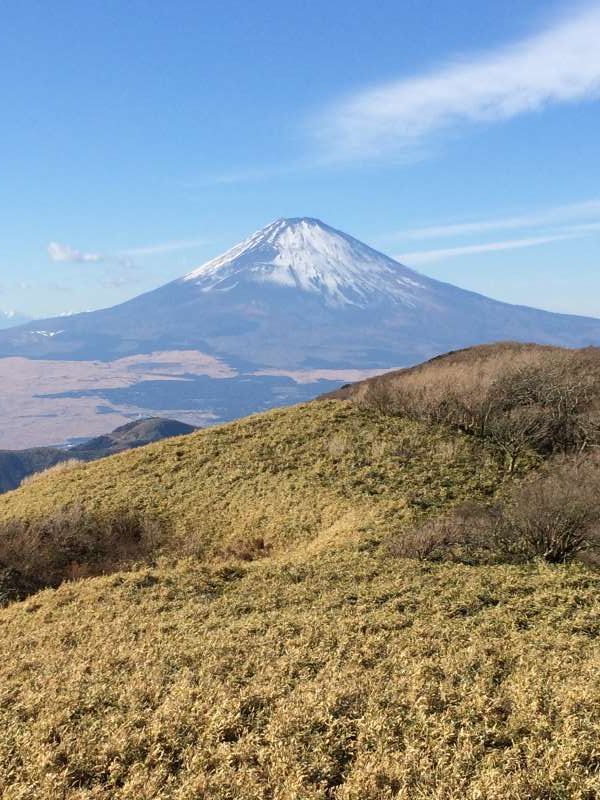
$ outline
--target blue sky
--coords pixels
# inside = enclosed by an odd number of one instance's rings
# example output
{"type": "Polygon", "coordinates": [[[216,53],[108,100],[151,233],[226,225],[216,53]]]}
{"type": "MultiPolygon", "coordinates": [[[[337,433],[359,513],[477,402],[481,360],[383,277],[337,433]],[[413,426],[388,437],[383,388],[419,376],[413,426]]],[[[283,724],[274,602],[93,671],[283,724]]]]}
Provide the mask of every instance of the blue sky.
{"type": "Polygon", "coordinates": [[[0,309],[15,309],[39,316],[110,305],[178,277],[279,216],[317,216],[431,276],[502,299],[561,311],[600,315],[600,3],[499,0],[413,0],[272,2],[113,0],[19,0],[0,9],[0,90],[4,106],[0,131],[0,309]]]}

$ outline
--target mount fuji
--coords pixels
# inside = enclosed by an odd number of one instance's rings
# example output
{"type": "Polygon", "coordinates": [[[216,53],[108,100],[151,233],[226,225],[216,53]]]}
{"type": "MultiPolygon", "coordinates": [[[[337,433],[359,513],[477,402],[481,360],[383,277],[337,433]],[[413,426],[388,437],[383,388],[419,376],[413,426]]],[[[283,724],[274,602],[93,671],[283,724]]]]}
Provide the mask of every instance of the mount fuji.
{"type": "Polygon", "coordinates": [[[225,359],[229,364],[281,368],[384,368],[407,364],[459,347],[503,339],[540,342],[570,346],[600,343],[600,320],[548,312],[499,302],[422,275],[314,218],[279,219],[221,255],[175,281],[112,308],[40,321],[0,332],[0,357],[15,355],[37,358],[106,360],[160,350],[198,350],[225,359]]]}
{"type": "MultiPolygon", "coordinates": [[[[199,424],[313,396],[346,380],[390,368],[405,366],[447,351],[476,344],[507,339],[577,347],[600,343],[600,320],[506,304],[425,276],[314,218],[278,219],[220,256],[168,284],[109,309],[43,320],[0,331],[0,380],[3,362],[36,360],[36,377],[45,363],[67,362],[80,375],[83,365],[93,363],[103,378],[86,378],[82,385],[35,394],[48,402],[44,413],[51,413],[50,400],[86,399],[103,413],[121,414],[121,423],[128,415],[146,413],[174,416],[199,424]],[[114,383],[106,377],[115,363],[127,377],[114,383]]],[[[94,435],[93,427],[71,435],[94,435]]]]}

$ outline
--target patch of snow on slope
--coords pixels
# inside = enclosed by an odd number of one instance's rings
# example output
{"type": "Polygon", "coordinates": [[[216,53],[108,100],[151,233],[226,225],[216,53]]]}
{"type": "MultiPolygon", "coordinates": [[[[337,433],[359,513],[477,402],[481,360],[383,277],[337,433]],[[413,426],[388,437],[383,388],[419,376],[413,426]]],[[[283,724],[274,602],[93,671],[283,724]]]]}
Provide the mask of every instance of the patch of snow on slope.
{"type": "Polygon", "coordinates": [[[279,219],[220,256],[206,263],[183,278],[184,282],[193,282],[203,291],[226,291],[232,288],[231,279],[256,283],[268,283],[305,292],[321,295],[327,304],[339,306],[350,305],[363,307],[379,299],[414,306],[414,295],[426,288],[415,273],[355,239],[311,218],[279,219]]]}

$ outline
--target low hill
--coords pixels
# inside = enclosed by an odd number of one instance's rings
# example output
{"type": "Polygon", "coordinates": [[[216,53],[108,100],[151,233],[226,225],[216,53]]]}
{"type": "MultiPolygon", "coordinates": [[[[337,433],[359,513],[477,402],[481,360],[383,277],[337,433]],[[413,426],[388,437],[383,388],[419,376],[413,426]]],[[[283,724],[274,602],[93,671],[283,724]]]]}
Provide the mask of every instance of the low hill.
{"type": "Polygon", "coordinates": [[[115,429],[112,433],[94,438],[69,448],[69,455],[82,460],[94,460],[165,439],[189,434],[196,430],[196,427],[179,421],[157,417],[151,417],[130,422],[115,429]]]}
{"type": "Polygon", "coordinates": [[[92,439],[68,449],[47,447],[32,448],[23,450],[0,450],[0,493],[16,489],[26,477],[43,471],[63,462],[74,460],[91,461],[129,449],[142,446],[169,437],[181,436],[193,432],[195,427],[177,421],[159,418],[150,418],[135,421],[119,427],[109,434],[92,439]]]}
{"type": "Polygon", "coordinates": [[[4,496],[0,501],[0,519],[49,515],[55,508],[79,506],[105,512],[126,508],[157,517],[175,531],[210,549],[247,536],[264,536],[272,547],[304,546],[319,539],[358,533],[359,527],[365,535],[389,531],[424,508],[442,508],[472,496],[493,493],[502,471],[494,459],[475,442],[454,436],[453,432],[398,418],[391,420],[360,408],[333,402],[298,406],[250,417],[237,422],[200,431],[180,439],[171,439],[92,464],[84,464],[57,475],[41,476],[35,483],[4,496]]]}
{"type": "Polygon", "coordinates": [[[573,378],[600,379],[600,347],[591,346],[578,349],[571,349],[547,345],[507,341],[475,346],[446,353],[414,366],[391,371],[353,383],[348,383],[337,389],[322,395],[317,400],[335,399],[342,400],[364,400],[369,393],[381,393],[382,388],[391,393],[418,387],[423,392],[427,386],[432,392],[438,389],[465,393],[480,388],[487,388],[493,381],[507,373],[525,369],[538,368],[543,369],[551,363],[554,369],[560,366],[562,370],[573,378]]]}
{"type": "Polygon", "coordinates": [[[404,557],[393,543],[408,541],[413,530],[451,515],[467,501],[488,505],[538,482],[536,468],[558,457],[533,450],[523,452],[511,471],[492,442],[448,424],[409,416],[376,404],[329,400],[261,414],[46,476],[0,499],[0,551],[21,558],[24,573],[33,562],[8,547],[15,532],[41,531],[45,545],[55,535],[57,514],[74,514],[82,538],[91,519],[119,520],[110,547],[129,532],[122,520],[152,520],[157,537],[127,570],[89,578],[93,563],[69,561],[67,576],[80,577],[0,609],[5,657],[0,662],[0,795],[8,800],[60,797],[70,800],[181,800],[201,797],[228,800],[413,800],[569,798],[589,800],[600,793],[597,744],[600,737],[599,572],[588,564],[508,559],[504,562],[404,557]]]}

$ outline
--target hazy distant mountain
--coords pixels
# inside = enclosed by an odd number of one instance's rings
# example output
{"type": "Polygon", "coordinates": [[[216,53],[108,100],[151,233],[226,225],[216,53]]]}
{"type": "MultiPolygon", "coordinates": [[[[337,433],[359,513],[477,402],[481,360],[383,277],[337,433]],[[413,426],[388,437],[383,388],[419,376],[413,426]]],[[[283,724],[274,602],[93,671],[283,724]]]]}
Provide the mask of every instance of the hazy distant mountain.
{"type": "Polygon", "coordinates": [[[96,460],[126,450],[142,446],[169,437],[185,435],[194,431],[196,427],[172,420],[157,418],[149,418],[135,421],[119,427],[109,434],[95,438],[68,449],[51,447],[42,447],[23,450],[0,450],[0,493],[17,488],[25,477],[70,459],[89,461],[96,460]]]}
{"type": "Polygon", "coordinates": [[[32,320],[30,316],[11,310],[8,311],[0,310],[0,330],[24,324],[32,320]]]}
{"type": "MultiPolygon", "coordinates": [[[[31,419],[44,416],[47,443],[54,417],[62,426],[71,412],[65,402],[87,403],[84,414],[133,412],[190,419],[201,424],[211,421],[226,420],[258,410],[307,399],[362,375],[346,375],[348,371],[378,370],[409,365],[450,350],[498,340],[524,341],[570,346],[600,345],[600,320],[554,313],[499,302],[422,275],[314,218],[279,219],[223,254],[175,281],[109,309],[38,321],[0,332],[0,358],[14,355],[35,359],[37,377],[22,380],[34,401],[23,413],[23,434],[30,443],[34,434],[31,419]],[[67,391],[52,374],[52,392],[35,390],[41,364],[47,359],[94,363],[97,376],[99,361],[108,362],[102,380],[83,377],[67,391]],[[182,368],[182,352],[202,354],[228,374],[182,368]],[[116,380],[109,366],[126,358],[136,357],[139,363],[121,368],[116,380]],[[156,378],[139,377],[145,365],[150,365],[156,378]]],[[[16,415],[4,414],[12,426],[20,424],[16,415]]],[[[15,441],[14,428],[4,440],[15,441]]]]}
{"type": "Polygon", "coordinates": [[[0,333],[0,356],[19,355],[41,358],[109,359],[158,350],[195,349],[222,357],[230,363],[283,368],[333,367],[388,367],[406,364],[458,347],[502,339],[543,342],[576,346],[600,342],[600,320],[552,313],[504,303],[423,276],[351,237],[313,218],[278,220],[219,257],[175,281],[110,309],[41,321],[0,333]]]}

